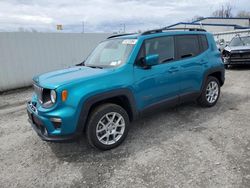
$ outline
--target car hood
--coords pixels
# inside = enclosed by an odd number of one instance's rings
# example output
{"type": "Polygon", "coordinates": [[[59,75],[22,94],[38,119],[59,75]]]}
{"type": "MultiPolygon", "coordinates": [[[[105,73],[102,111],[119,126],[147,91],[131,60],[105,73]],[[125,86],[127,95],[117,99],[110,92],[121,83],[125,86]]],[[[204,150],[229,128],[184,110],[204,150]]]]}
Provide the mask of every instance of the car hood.
{"type": "Polygon", "coordinates": [[[249,51],[250,53],[250,46],[227,46],[225,49],[226,51],[231,52],[240,52],[240,51],[244,52],[248,51],[247,52],[249,51]]]}
{"type": "Polygon", "coordinates": [[[64,69],[46,73],[35,77],[33,79],[35,83],[42,87],[50,89],[56,89],[56,88],[65,84],[72,83],[72,82],[86,80],[94,77],[98,77],[101,75],[113,70],[114,69],[105,69],[93,68],[82,66],[77,66],[65,69],[64,69]]]}

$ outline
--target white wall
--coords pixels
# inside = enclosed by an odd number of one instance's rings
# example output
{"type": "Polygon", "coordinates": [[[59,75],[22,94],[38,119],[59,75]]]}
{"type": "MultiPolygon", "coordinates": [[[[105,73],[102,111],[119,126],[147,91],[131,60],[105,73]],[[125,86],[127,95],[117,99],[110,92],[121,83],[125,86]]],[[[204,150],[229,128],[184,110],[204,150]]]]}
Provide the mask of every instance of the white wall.
{"type": "Polygon", "coordinates": [[[38,74],[70,66],[79,63],[84,60],[96,45],[111,34],[106,34],[88,33],[84,34],[58,33],[40,33],[18,32],[7,33],[3,31],[0,35],[0,91],[12,89],[31,85],[33,76],[38,74]]]}
{"type": "Polygon", "coordinates": [[[195,23],[199,23],[202,22],[200,23],[216,24],[230,24],[239,25],[245,27],[249,27],[250,25],[249,19],[211,19],[207,18],[207,19],[202,20],[195,23]]]}
{"type": "Polygon", "coordinates": [[[214,35],[215,41],[219,41],[223,39],[226,41],[224,42],[230,42],[232,39],[233,38],[237,35],[244,36],[250,36],[250,29],[246,29],[242,30],[237,30],[233,31],[223,32],[214,33],[214,35]]]}

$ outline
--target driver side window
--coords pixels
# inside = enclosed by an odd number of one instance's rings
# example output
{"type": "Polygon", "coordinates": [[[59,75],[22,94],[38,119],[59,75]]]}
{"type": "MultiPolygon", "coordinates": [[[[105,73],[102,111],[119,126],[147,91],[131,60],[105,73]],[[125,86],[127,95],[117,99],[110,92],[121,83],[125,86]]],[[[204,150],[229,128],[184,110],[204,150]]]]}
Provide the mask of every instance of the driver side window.
{"type": "Polygon", "coordinates": [[[168,36],[166,37],[161,37],[150,39],[145,41],[145,46],[146,56],[148,55],[152,55],[156,54],[159,55],[159,63],[165,63],[174,60],[174,40],[173,36],[168,36]]]}

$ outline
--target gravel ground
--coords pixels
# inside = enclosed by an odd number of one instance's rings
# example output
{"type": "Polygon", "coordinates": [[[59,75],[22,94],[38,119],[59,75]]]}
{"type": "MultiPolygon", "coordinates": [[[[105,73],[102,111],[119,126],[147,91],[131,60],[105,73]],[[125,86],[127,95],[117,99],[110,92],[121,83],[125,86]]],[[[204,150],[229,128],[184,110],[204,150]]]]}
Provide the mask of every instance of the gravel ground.
{"type": "Polygon", "coordinates": [[[40,140],[27,121],[27,116],[25,108],[25,103],[31,96],[32,89],[17,90],[0,95],[0,187],[123,187],[232,187],[250,187],[250,67],[227,70],[226,75],[226,82],[222,89],[221,97],[216,106],[212,108],[202,108],[193,103],[158,112],[149,117],[142,118],[132,124],[129,135],[123,144],[119,147],[110,151],[100,152],[87,145],[84,137],[72,143],[48,143],[40,140]]]}

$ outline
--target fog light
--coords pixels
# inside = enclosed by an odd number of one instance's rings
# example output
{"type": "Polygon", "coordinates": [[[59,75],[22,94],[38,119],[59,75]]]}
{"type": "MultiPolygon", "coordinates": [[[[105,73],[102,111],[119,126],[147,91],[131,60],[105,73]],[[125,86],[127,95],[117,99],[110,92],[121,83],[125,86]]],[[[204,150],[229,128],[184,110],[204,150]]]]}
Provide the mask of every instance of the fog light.
{"type": "Polygon", "coordinates": [[[63,121],[59,118],[50,118],[50,119],[52,122],[61,123],[63,121]]]}
{"type": "Polygon", "coordinates": [[[59,118],[50,118],[50,120],[53,124],[55,129],[57,129],[61,128],[61,126],[62,120],[59,118]]]}

